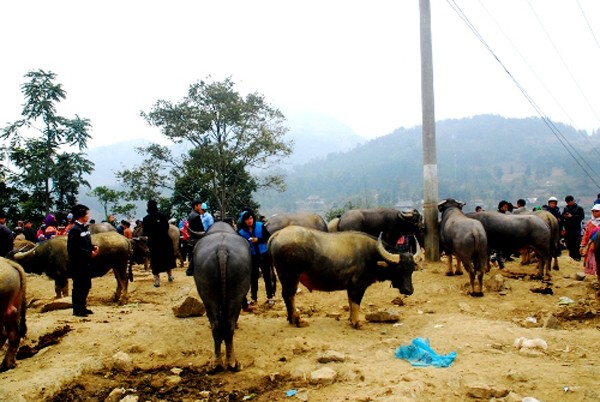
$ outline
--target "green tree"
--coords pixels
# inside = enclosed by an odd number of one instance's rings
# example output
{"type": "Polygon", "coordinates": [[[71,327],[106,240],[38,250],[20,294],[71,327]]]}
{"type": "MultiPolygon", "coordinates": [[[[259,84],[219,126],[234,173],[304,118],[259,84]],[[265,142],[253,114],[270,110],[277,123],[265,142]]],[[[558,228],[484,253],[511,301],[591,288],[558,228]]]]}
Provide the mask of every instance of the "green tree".
{"type": "MultiPolygon", "coordinates": [[[[172,195],[188,209],[191,200],[202,197],[208,200],[214,209],[218,209],[222,215],[235,213],[243,206],[258,206],[252,199],[252,192],[261,189],[273,188],[284,190],[283,176],[277,174],[259,176],[258,172],[264,171],[292,153],[292,143],[285,142],[283,137],[287,131],[283,114],[277,109],[269,105],[261,94],[253,93],[243,97],[233,89],[235,83],[229,78],[219,82],[209,82],[201,81],[190,86],[187,96],[179,104],[159,99],[150,112],[141,114],[149,124],[160,128],[165,137],[177,143],[186,143],[192,147],[177,164],[171,155],[147,153],[163,168],[170,164],[172,169],[168,178],[163,177],[155,171],[154,176],[160,178],[153,183],[167,189],[173,182],[172,195]]],[[[131,178],[149,174],[138,169],[117,174],[125,183],[132,183],[131,178]]]]}
{"type": "Polygon", "coordinates": [[[61,84],[55,84],[56,74],[41,70],[29,71],[25,76],[29,81],[22,85],[21,89],[25,97],[25,102],[22,112],[22,118],[2,129],[1,138],[10,140],[8,156],[18,171],[12,176],[21,190],[30,194],[30,199],[37,203],[36,213],[46,213],[55,207],[62,208],[77,199],[79,184],[89,185],[82,177],[93,172],[93,163],[86,159],[81,151],[87,148],[90,125],[89,120],[78,118],[68,119],[57,114],[57,103],[66,98],[66,93],[61,84]],[[75,148],[80,152],[66,152],[63,148],[75,148]]]}
{"type": "Polygon", "coordinates": [[[122,191],[118,191],[104,186],[97,186],[87,195],[96,197],[102,206],[104,211],[104,215],[107,219],[110,213],[129,215],[135,209],[135,205],[131,204],[121,205],[120,203],[121,199],[125,197],[126,193],[122,191]]]}

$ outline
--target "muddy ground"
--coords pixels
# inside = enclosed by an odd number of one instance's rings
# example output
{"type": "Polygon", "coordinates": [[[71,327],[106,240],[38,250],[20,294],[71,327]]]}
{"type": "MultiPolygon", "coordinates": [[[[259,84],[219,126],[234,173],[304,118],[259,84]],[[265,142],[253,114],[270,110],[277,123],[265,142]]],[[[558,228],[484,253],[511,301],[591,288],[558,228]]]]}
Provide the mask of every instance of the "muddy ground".
{"type": "Polygon", "coordinates": [[[0,401],[174,401],[458,401],[471,400],[520,401],[527,396],[542,401],[600,401],[600,362],[598,305],[596,278],[577,279],[575,275],[583,270],[581,264],[563,255],[560,259],[560,271],[554,272],[551,285],[529,279],[534,267],[521,267],[518,261],[507,263],[505,270],[494,269],[484,277],[486,285],[492,285],[481,299],[466,295],[466,277],[445,277],[445,263],[423,263],[413,277],[415,294],[403,298],[385,282],[369,287],[362,304],[363,314],[380,311],[399,314],[399,322],[366,322],[360,331],[349,326],[346,292],[325,293],[302,290],[297,297],[298,308],[310,325],[302,329],[288,325],[280,293],[273,309],[265,306],[264,290],[259,293],[260,308],[255,313],[242,313],[235,337],[236,352],[244,367],[240,373],[207,374],[207,365],[212,353],[212,340],[207,317],[175,318],[171,306],[188,295],[197,295],[193,281],[180,267],[174,271],[176,281],[154,288],[151,275],[140,266],[134,267],[134,282],[129,284],[129,304],[119,307],[110,300],[117,283],[112,274],[94,280],[88,305],[96,313],[86,318],[73,317],[70,309],[42,312],[53,297],[53,284],[48,278],[32,275],[28,277],[28,294],[31,306],[28,311],[28,337],[23,341],[17,368],[0,374],[0,401]],[[440,354],[457,352],[456,360],[449,368],[417,367],[395,356],[395,349],[417,337],[428,338],[433,349],[440,354]],[[519,337],[544,339],[548,349],[517,349],[513,344],[519,337]],[[324,379],[312,378],[324,371],[330,376],[324,379]]]}

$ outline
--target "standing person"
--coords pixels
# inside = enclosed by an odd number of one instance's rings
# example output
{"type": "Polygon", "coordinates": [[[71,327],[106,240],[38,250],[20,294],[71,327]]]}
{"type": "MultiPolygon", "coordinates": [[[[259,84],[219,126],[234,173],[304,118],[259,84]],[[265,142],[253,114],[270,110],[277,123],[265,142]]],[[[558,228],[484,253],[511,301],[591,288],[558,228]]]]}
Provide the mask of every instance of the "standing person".
{"type": "Polygon", "coordinates": [[[581,232],[582,230],[581,225],[585,215],[582,207],[578,206],[572,195],[567,195],[565,198],[566,205],[563,210],[561,217],[564,230],[564,237],[567,248],[569,252],[569,256],[576,261],[580,261],[581,257],[579,253],[579,246],[581,242],[581,232]]]}
{"type": "Polygon", "coordinates": [[[29,220],[25,220],[24,223],[24,228],[23,233],[25,237],[25,239],[34,243],[37,242],[36,230],[32,227],[32,222],[29,220]]]}
{"type": "Polygon", "coordinates": [[[89,216],[89,208],[84,205],[78,204],[73,209],[73,215],[76,220],[68,234],[67,241],[67,249],[70,261],[69,266],[69,272],[73,282],[72,297],[73,315],[83,317],[94,313],[87,306],[87,299],[91,286],[92,274],[90,265],[92,260],[98,253],[98,246],[93,246],[88,224],[89,216]]]}
{"type": "Polygon", "coordinates": [[[136,223],[136,227],[135,225],[133,232],[133,237],[139,237],[143,236],[143,225],[142,221],[138,219],[135,223],[136,223]]]}
{"type": "Polygon", "coordinates": [[[267,305],[271,308],[274,304],[274,295],[275,291],[271,275],[272,273],[271,268],[267,263],[269,258],[266,258],[268,238],[264,232],[262,222],[255,222],[255,217],[253,211],[243,211],[240,216],[241,225],[238,233],[248,240],[251,251],[252,259],[251,286],[251,299],[250,306],[255,306],[257,303],[258,283],[260,271],[262,271],[265,287],[267,299],[267,305]]]}
{"type": "Polygon", "coordinates": [[[597,194],[597,199],[594,201],[594,205],[599,204],[600,204],[600,193],[597,194]]]}
{"type": "Polygon", "coordinates": [[[600,229],[600,204],[594,204],[591,210],[592,214],[592,218],[587,222],[579,247],[579,254],[584,257],[584,273],[590,275],[597,275],[597,267],[595,257],[595,247],[594,242],[595,238],[598,234],[598,230],[600,229]]]}
{"type": "Polygon", "coordinates": [[[125,237],[130,240],[133,238],[133,233],[131,229],[130,228],[131,225],[129,221],[125,220],[123,220],[121,222],[121,226],[122,232],[121,234],[125,237]]]}
{"type": "Polygon", "coordinates": [[[189,258],[188,268],[186,270],[186,276],[193,276],[194,268],[193,249],[198,240],[204,236],[205,230],[201,213],[202,209],[202,202],[198,200],[194,200],[192,203],[192,210],[188,216],[187,221],[187,230],[189,237],[187,243],[187,252],[190,257],[189,258]]]}
{"type": "Polygon", "coordinates": [[[558,221],[561,226],[561,214],[560,209],[557,205],[558,201],[556,197],[552,196],[548,199],[547,205],[542,206],[542,209],[552,213],[558,221]]]}
{"type": "Polygon", "coordinates": [[[150,252],[150,259],[151,269],[154,276],[154,287],[160,287],[160,279],[159,274],[162,272],[167,272],[169,282],[173,282],[172,268],[176,266],[172,239],[168,235],[169,226],[168,217],[158,211],[157,201],[153,200],[149,200],[147,204],[147,210],[148,214],[143,219],[143,234],[148,237],[148,245],[150,252]]]}
{"type": "Polygon", "coordinates": [[[208,212],[208,208],[206,203],[202,203],[200,207],[200,212],[199,212],[201,216],[203,225],[204,227],[204,231],[207,231],[214,223],[214,219],[212,215],[208,212]]]}
{"type": "Polygon", "coordinates": [[[11,251],[13,250],[14,236],[12,232],[6,225],[7,215],[2,211],[0,211],[0,256],[4,257],[11,251]]]}
{"type": "Polygon", "coordinates": [[[523,199],[518,199],[516,203],[517,207],[513,209],[513,214],[519,214],[527,212],[528,210],[526,207],[526,201],[523,199]]]}

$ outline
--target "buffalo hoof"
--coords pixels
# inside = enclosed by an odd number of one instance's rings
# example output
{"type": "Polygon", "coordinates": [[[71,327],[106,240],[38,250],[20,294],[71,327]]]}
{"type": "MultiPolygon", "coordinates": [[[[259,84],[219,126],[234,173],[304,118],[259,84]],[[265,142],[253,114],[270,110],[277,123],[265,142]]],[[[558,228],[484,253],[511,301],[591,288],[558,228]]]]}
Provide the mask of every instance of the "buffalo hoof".
{"type": "Polygon", "coordinates": [[[351,323],[351,324],[354,329],[360,329],[362,328],[364,323],[361,321],[357,321],[359,322],[351,323]]]}
{"type": "Polygon", "coordinates": [[[556,271],[560,270],[559,269],[559,266],[557,265],[555,266],[553,266],[552,269],[556,271]]]}
{"type": "Polygon", "coordinates": [[[454,275],[459,276],[463,275],[463,271],[456,271],[454,275]]]}
{"type": "Polygon", "coordinates": [[[224,366],[220,363],[217,364],[214,364],[210,366],[207,372],[209,374],[216,374],[225,370],[224,366]]]}
{"type": "Polygon", "coordinates": [[[0,372],[4,372],[14,368],[16,367],[16,363],[15,362],[11,363],[7,363],[5,360],[0,366],[0,372]]]}
{"type": "Polygon", "coordinates": [[[480,291],[478,292],[470,292],[470,296],[475,297],[483,297],[484,293],[480,291]]]}
{"type": "Polygon", "coordinates": [[[447,271],[445,275],[448,276],[454,276],[454,272],[450,271],[447,271]]]}

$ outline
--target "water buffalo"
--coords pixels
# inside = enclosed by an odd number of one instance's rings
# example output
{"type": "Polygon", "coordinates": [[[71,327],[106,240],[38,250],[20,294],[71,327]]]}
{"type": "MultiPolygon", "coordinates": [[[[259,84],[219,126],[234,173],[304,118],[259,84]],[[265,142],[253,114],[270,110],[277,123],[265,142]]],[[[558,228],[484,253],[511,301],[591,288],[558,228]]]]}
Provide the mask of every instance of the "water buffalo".
{"type": "MultiPolygon", "coordinates": [[[[66,236],[56,236],[49,240],[38,244],[33,249],[26,251],[10,252],[9,256],[22,265],[26,272],[38,274],[44,273],[55,281],[56,298],[68,295],[68,279],[70,270],[66,236]]],[[[123,305],[127,300],[128,279],[132,280],[131,268],[127,269],[131,254],[131,243],[124,237],[116,232],[109,232],[91,234],[93,244],[99,246],[99,253],[92,261],[91,269],[95,278],[105,275],[112,268],[117,282],[117,287],[113,299],[123,305]]]]}
{"type": "Polygon", "coordinates": [[[447,275],[453,275],[451,255],[456,255],[459,260],[463,264],[469,275],[470,283],[470,294],[473,296],[483,296],[483,276],[487,261],[487,238],[485,230],[483,226],[479,221],[469,218],[463,214],[462,209],[464,203],[451,199],[442,200],[438,205],[438,209],[442,214],[440,226],[440,241],[444,250],[447,250],[449,254],[447,275]]]}
{"type": "Polygon", "coordinates": [[[341,215],[338,224],[338,231],[360,231],[374,236],[378,236],[383,232],[382,240],[391,246],[395,246],[399,237],[404,234],[416,234],[422,231],[423,225],[422,220],[422,216],[416,209],[399,211],[394,209],[386,208],[379,208],[375,209],[355,209],[347,211],[341,215]]]}
{"type": "Polygon", "coordinates": [[[401,294],[409,295],[413,293],[412,274],[415,268],[413,257],[410,253],[394,254],[385,250],[381,241],[367,234],[356,232],[348,232],[326,233],[312,229],[295,226],[289,226],[277,232],[270,238],[268,248],[282,286],[282,295],[286,305],[288,321],[297,327],[308,325],[299,316],[295,306],[295,297],[299,281],[310,290],[332,291],[346,289],[350,308],[350,321],[355,328],[359,328],[361,324],[359,320],[360,304],[367,288],[376,281],[390,280],[393,287],[398,288],[401,294]]]}
{"type": "Polygon", "coordinates": [[[516,215],[493,212],[487,212],[471,213],[466,215],[481,222],[486,232],[488,243],[488,256],[492,249],[497,250],[521,250],[527,247],[531,247],[538,256],[538,261],[536,277],[546,279],[550,278],[551,255],[550,244],[550,230],[547,224],[538,216],[524,214],[516,215]]]}
{"type": "Polygon", "coordinates": [[[235,231],[229,223],[217,222],[210,227],[205,236],[198,241],[193,251],[195,261],[194,278],[198,292],[205,305],[208,318],[210,322],[214,344],[214,360],[212,366],[213,372],[224,368],[221,352],[221,345],[225,341],[227,370],[239,371],[241,367],[234,354],[233,340],[234,332],[243,301],[250,288],[251,267],[252,263],[248,242],[235,231]]]}
{"type": "Polygon", "coordinates": [[[327,223],[325,221],[320,215],[312,213],[287,213],[283,214],[275,214],[270,217],[265,224],[265,228],[271,235],[285,227],[292,225],[300,226],[314,229],[326,232],[328,231],[327,223]]]}
{"type": "Polygon", "coordinates": [[[0,371],[4,371],[16,367],[16,354],[22,337],[26,336],[26,309],[27,305],[26,300],[26,278],[24,270],[20,265],[13,261],[0,257],[0,348],[2,348],[8,339],[8,346],[6,354],[0,366],[0,371]]]}
{"type": "MultiPolygon", "coordinates": [[[[550,230],[550,250],[553,260],[552,269],[559,270],[558,256],[561,254],[560,245],[560,229],[559,222],[553,214],[544,210],[539,210],[537,211],[530,211],[522,212],[522,214],[531,214],[540,217],[548,226],[550,230]]],[[[530,263],[530,254],[528,249],[521,253],[521,264],[524,265],[530,263]]]]}
{"type": "Polygon", "coordinates": [[[328,232],[337,232],[338,230],[338,223],[339,225],[340,216],[337,216],[333,218],[327,223],[328,232]]]}
{"type": "Polygon", "coordinates": [[[89,229],[91,234],[103,233],[110,232],[117,232],[117,229],[111,224],[107,222],[102,222],[100,223],[94,223],[89,225],[89,229]]]}

